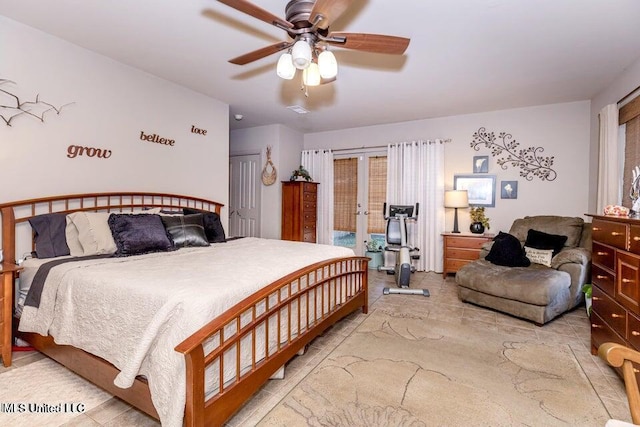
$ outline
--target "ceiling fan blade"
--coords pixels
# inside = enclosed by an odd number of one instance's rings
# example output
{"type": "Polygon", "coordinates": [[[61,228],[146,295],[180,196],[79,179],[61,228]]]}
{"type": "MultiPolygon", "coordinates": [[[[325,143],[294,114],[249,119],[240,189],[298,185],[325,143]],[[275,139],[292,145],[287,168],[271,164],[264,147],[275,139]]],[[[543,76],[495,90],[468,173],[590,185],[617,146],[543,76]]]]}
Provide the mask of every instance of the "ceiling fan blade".
{"type": "Polygon", "coordinates": [[[293,28],[293,24],[261,8],[246,0],[218,0],[218,1],[239,11],[247,14],[272,25],[282,28],[293,28]]]}
{"type": "Polygon", "coordinates": [[[309,18],[309,22],[314,23],[318,16],[321,15],[322,21],[318,24],[318,28],[325,29],[341,15],[345,12],[354,0],[317,0],[314,5],[309,18]]]}
{"type": "Polygon", "coordinates": [[[244,65],[265,57],[290,47],[294,43],[282,41],[274,44],[251,52],[229,60],[229,62],[235,64],[240,65],[244,65]]]}
{"type": "Polygon", "coordinates": [[[329,34],[327,42],[344,48],[364,51],[378,53],[395,54],[399,55],[403,54],[409,45],[410,39],[402,37],[375,34],[355,33],[333,32],[329,34]],[[342,38],[346,39],[345,43],[341,43],[330,38],[342,38]]]}

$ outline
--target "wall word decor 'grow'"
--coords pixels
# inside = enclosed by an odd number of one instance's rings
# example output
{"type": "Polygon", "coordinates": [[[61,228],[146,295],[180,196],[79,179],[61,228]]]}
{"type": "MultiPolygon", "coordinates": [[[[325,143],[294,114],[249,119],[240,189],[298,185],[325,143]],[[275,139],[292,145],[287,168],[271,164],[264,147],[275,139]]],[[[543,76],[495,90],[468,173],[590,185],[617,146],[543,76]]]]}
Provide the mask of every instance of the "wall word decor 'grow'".
{"type": "MultiPolygon", "coordinates": [[[[53,105],[40,99],[39,94],[37,94],[34,101],[21,101],[17,95],[2,87],[0,87],[0,116],[7,126],[12,126],[12,120],[17,117],[25,114],[44,122],[45,114],[50,111],[55,111],[58,116],[63,108],[73,103],[65,104],[57,108],[53,105]]],[[[11,84],[15,85],[16,83],[7,79],[0,79],[0,86],[4,86],[11,84]]]]}
{"type": "Polygon", "coordinates": [[[488,132],[484,127],[480,127],[473,135],[473,140],[469,145],[478,152],[482,144],[491,150],[492,157],[503,155],[504,157],[497,159],[497,163],[502,169],[506,170],[508,166],[517,167],[521,168],[520,176],[531,182],[535,176],[544,181],[552,181],[556,179],[557,175],[556,171],[551,168],[554,162],[554,157],[550,156],[544,157],[538,154],[543,152],[545,148],[539,147],[530,147],[523,149],[518,148],[520,144],[513,139],[512,135],[505,132],[499,132],[497,139],[494,132],[488,132]]]}
{"type": "Polygon", "coordinates": [[[107,159],[112,156],[112,151],[110,150],[98,148],[82,146],[74,145],[70,145],[67,149],[67,157],[71,158],[75,158],[78,156],[83,156],[101,158],[107,159]]]}

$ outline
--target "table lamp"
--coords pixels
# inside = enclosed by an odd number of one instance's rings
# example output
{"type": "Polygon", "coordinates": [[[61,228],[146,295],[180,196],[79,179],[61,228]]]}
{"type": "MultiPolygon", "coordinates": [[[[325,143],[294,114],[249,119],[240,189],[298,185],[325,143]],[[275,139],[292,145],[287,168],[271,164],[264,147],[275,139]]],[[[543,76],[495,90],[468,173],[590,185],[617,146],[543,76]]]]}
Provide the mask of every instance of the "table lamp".
{"type": "Polygon", "coordinates": [[[452,233],[460,233],[458,226],[458,208],[465,208],[469,206],[468,201],[468,194],[467,190],[451,190],[445,191],[444,202],[445,208],[455,208],[454,219],[454,227],[452,233]]]}

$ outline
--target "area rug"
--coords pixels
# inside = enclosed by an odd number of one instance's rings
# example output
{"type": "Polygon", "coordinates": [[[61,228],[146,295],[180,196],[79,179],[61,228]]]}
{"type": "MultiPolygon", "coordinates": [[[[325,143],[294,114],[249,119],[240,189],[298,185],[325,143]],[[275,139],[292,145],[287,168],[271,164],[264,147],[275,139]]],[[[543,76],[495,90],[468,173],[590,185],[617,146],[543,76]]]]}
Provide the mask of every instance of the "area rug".
{"type": "Polygon", "coordinates": [[[568,345],[547,345],[528,339],[446,322],[425,319],[414,315],[393,313],[377,309],[260,421],[260,426],[427,426],[603,426],[609,415],[590,384],[568,345]]]}
{"type": "Polygon", "coordinates": [[[110,399],[112,396],[50,359],[43,359],[38,361],[0,374],[0,425],[16,427],[22,426],[35,427],[43,426],[50,427],[62,425],[70,420],[110,399]]]}

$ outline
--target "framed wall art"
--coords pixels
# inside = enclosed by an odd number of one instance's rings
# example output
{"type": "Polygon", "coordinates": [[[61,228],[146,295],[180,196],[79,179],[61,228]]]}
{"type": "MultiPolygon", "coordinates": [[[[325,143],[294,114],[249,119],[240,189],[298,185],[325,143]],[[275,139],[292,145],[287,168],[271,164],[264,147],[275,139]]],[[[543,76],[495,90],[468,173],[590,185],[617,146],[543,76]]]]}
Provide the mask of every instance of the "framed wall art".
{"type": "Polygon", "coordinates": [[[496,175],[454,175],[454,190],[468,190],[468,195],[469,205],[474,206],[495,207],[495,191],[496,175]]]}
{"type": "Polygon", "coordinates": [[[501,190],[501,199],[517,199],[518,191],[518,181],[502,181],[500,186],[501,190]]]}
{"type": "Polygon", "coordinates": [[[488,173],[489,165],[489,157],[487,156],[474,156],[473,159],[473,173],[488,173]]]}

